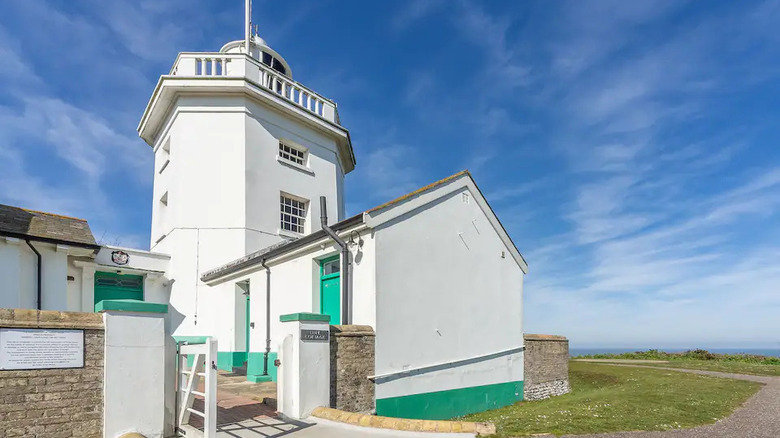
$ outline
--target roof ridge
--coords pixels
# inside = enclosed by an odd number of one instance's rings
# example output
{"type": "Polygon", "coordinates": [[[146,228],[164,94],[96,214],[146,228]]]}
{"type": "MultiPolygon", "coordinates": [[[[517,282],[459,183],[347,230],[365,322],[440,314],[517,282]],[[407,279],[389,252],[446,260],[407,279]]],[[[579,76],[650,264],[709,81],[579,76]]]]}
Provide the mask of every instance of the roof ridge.
{"type": "MultiPolygon", "coordinates": [[[[56,217],[67,219],[78,220],[76,221],[89,222],[86,220],[87,219],[70,216],[53,213],[40,211],[38,210],[29,209],[21,207],[13,207],[15,208],[19,208],[25,211],[32,213],[39,214],[56,217]]],[[[12,207],[14,206],[9,206],[12,207]]]]}
{"type": "Polygon", "coordinates": [[[23,207],[7,204],[1,204],[0,202],[0,207],[6,207],[19,209],[30,213],[39,214],[63,218],[67,219],[71,219],[85,222],[89,222],[86,219],[70,216],[53,213],[36,210],[23,207]]]}
{"type": "Polygon", "coordinates": [[[446,183],[464,175],[472,176],[468,168],[461,171],[427,185],[377,206],[364,211],[367,213],[377,211],[410,198],[414,196],[425,192],[438,186],[446,183]]]}

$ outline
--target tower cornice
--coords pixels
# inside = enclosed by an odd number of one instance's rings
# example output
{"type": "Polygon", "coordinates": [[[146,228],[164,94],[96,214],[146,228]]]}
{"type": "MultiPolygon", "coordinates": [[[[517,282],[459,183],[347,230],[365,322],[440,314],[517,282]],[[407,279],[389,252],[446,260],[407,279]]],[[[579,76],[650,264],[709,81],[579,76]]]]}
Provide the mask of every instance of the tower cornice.
{"type": "Polygon", "coordinates": [[[140,137],[153,148],[163,128],[173,109],[179,96],[184,95],[234,96],[243,95],[265,106],[288,115],[309,126],[336,139],[339,146],[339,154],[343,170],[346,174],[355,168],[355,158],[348,129],[340,125],[336,104],[305,86],[282,75],[243,53],[199,53],[184,52],[179,54],[170,74],[161,76],[147,104],[137,129],[140,137]]]}

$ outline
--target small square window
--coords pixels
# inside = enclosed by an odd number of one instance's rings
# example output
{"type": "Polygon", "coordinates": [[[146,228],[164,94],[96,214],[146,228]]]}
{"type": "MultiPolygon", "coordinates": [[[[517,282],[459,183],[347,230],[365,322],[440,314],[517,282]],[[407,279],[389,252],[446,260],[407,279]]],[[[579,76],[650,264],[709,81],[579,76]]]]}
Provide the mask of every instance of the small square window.
{"type": "Polygon", "coordinates": [[[302,234],[304,233],[304,228],[306,212],[307,202],[282,195],[280,197],[281,229],[284,230],[302,234]]]}
{"type": "Polygon", "coordinates": [[[306,160],[306,151],[296,147],[280,142],[279,145],[279,157],[285,160],[301,166],[305,166],[306,160]]]}

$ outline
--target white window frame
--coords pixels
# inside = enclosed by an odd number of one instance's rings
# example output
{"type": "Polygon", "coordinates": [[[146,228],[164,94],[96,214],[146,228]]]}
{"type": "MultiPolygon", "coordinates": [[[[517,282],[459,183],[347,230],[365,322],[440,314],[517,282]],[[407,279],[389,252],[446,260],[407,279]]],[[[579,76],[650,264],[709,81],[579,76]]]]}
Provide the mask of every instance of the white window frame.
{"type": "Polygon", "coordinates": [[[278,156],[284,160],[298,166],[306,167],[308,159],[308,152],[306,149],[296,145],[291,142],[284,140],[279,140],[278,152],[278,156]],[[289,150],[289,152],[284,150],[285,148],[289,150]]]}
{"type": "Polygon", "coordinates": [[[280,192],[280,223],[279,234],[286,235],[299,236],[305,234],[308,220],[309,205],[309,201],[303,198],[284,192],[280,192]],[[300,214],[295,214],[297,209],[300,214]],[[298,221],[292,221],[293,217],[298,221]],[[285,203],[285,201],[290,201],[290,203],[285,203]],[[285,207],[290,207],[289,209],[285,207]]]}
{"type": "Polygon", "coordinates": [[[293,141],[283,138],[279,139],[276,155],[276,160],[281,164],[308,174],[313,176],[314,172],[309,168],[309,149],[293,141]],[[285,147],[302,155],[302,157],[283,151],[285,147]],[[298,162],[298,160],[302,161],[302,164],[298,162]]]}

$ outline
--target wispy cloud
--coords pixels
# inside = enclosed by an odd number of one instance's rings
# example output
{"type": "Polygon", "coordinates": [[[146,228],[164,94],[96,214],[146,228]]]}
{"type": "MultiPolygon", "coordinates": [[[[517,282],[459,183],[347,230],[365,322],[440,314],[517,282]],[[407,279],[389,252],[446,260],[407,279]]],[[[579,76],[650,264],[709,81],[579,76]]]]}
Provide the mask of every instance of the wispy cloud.
{"type": "Polygon", "coordinates": [[[464,36],[481,50],[481,54],[486,57],[483,72],[486,78],[491,78],[491,87],[483,92],[501,92],[509,88],[530,84],[531,66],[513,49],[513,45],[508,39],[508,31],[512,20],[506,17],[496,17],[486,13],[478,3],[464,0],[459,3],[460,9],[456,19],[464,36]]]}
{"type": "MultiPolygon", "coordinates": [[[[0,73],[3,80],[6,99],[0,99],[0,148],[3,158],[0,168],[0,202],[30,208],[87,218],[95,232],[115,236],[113,242],[144,246],[144,239],[121,231],[126,224],[123,207],[113,202],[108,191],[116,187],[110,180],[130,181],[129,190],[135,186],[148,187],[151,180],[151,154],[134,133],[134,122],[118,131],[117,122],[135,121],[137,114],[123,113],[117,99],[97,104],[87,92],[67,102],[61,98],[79,77],[68,82],[53,80],[51,67],[42,69],[26,44],[50,45],[51,41],[34,36],[29,40],[1,38],[0,51],[9,69],[0,73]]],[[[104,61],[124,59],[109,48],[117,41],[100,38],[106,35],[100,23],[34,2],[27,8],[11,8],[7,11],[22,21],[35,18],[37,25],[51,33],[63,35],[63,43],[101,54],[104,61]]],[[[51,64],[66,74],[74,68],[88,76],[111,77],[129,87],[151,83],[126,63],[97,62],[95,57],[84,57],[84,51],[75,51],[74,56],[65,60],[51,57],[51,64]],[[141,78],[135,82],[126,80],[134,76],[141,78]],[[85,71],[84,63],[91,64],[85,71]]],[[[8,36],[10,31],[0,22],[0,36],[8,36]]],[[[89,85],[98,85],[99,81],[92,81],[89,85]]],[[[93,88],[83,88],[92,93],[93,88]]],[[[118,91],[117,96],[126,94],[118,91]]]]}
{"type": "Polygon", "coordinates": [[[400,31],[405,29],[421,19],[427,16],[441,7],[447,2],[444,0],[418,0],[408,2],[399,9],[391,21],[392,28],[396,31],[400,31]]]}
{"type": "MultiPolygon", "coordinates": [[[[686,2],[570,2],[543,12],[532,11],[538,17],[554,16],[560,20],[543,31],[548,38],[534,41],[539,46],[531,49],[517,35],[534,36],[532,26],[520,27],[518,16],[499,16],[476,3],[460,2],[459,30],[464,41],[482,48],[487,67],[469,80],[490,85],[476,106],[494,108],[499,129],[532,112],[543,112],[549,121],[542,130],[552,153],[566,163],[557,176],[568,183],[555,193],[563,196],[558,217],[570,225],[536,242],[547,242],[542,248],[525,250],[532,270],[526,291],[530,308],[544,308],[558,326],[529,317],[529,322],[556,332],[570,327],[574,341],[601,339],[603,344],[634,340],[674,339],[673,328],[658,337],[625,327],[631,320],[652,325],[670,314],[704,324],[706,318],[696,307],[722,312],[735,297],[723,292],[737,287],[765,305],[780,306],[780,299],[772,298],[779,270],[761,259],[773,254],[744,227],[769,224],[777,215],[780,198],[777,169],[769,165],[734,168],[732,162],[750,151],[752,133],[737,125],[701,131],[719,120],[721,108],[714,108],[712,99],[757,85],[771,77],[765,66],[769,50],[761,48],[753,59],[744,59],[747,41],[768,40],[754,11],[767,8],[766,4],[724,14],[701,13],[695,26],[672,26],[663,34],[637,31],[671,19],[689,6],[686,2]],[[723,44],[723,29],[740,30],[741,41],[723,44]],[[583,333],[578,329],[596,316],[610,321],[583,333]],[[485,71],[490,71],[492,81],[480,81],[485,71]],[[750,70],[761,70],[766,75],[757,77],[750,70]],[[648,315],[638,315],[637,309],[647,309],[648,315]],[[610,330],[621,333],[605,337],[610,330]],[[709,301],[717,296],[718,306],[709,301]]],[[[546,227],[536,217],[522,213],[533,209],[526,196],[540,188],[517,178],[488,194],[509,215],[520,219],[511,227],[521,235],[546,227]]],[[[487,174],[501,166],[495,161],[507,148],[477,150],[487,174]]],[[[686,322],[672,324],[692,339],[717,342],[714,337],[686,322]]],[[[780,242],[780,229],[771,227],[766,237],[780,242]]],[[[739,312],[760,312],[742,301],[739,312]]],[[[494,138],[499,143],[513,137],[504,131],[494,138]]],[[[421,95],[437,94],[431,84],[421,95]]],[[[546,215],[557,213],[548,207],[546,215]]]]}
{"type": "Polygon", "coordinates": [[[356,176],[361,180],[357,183],[363,183],[367,185],[365,192],[370,199],[380,203],[400,196],[419,188],[419,170],[408,161],[417,153],[412,147],[399,143],[381,143],[371,150],[360,165],[366,170],[356,176]]]}

